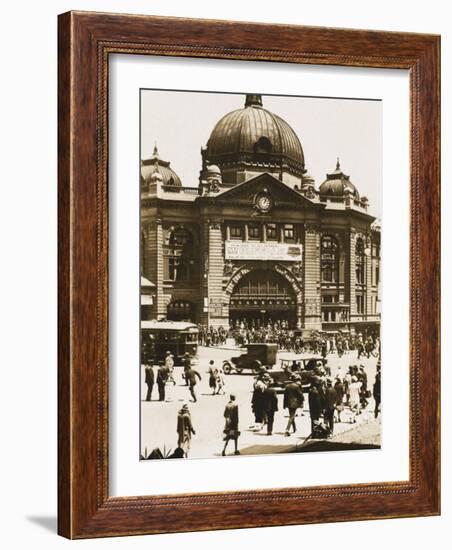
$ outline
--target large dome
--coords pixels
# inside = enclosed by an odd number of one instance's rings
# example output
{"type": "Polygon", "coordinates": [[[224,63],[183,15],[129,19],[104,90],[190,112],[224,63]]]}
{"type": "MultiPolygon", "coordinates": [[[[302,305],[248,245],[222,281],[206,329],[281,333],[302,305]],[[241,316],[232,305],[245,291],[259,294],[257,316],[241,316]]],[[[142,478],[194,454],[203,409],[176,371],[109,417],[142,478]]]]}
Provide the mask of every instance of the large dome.
{"type": "Polygon", "coordinates": [[[208,162],[217,164],[221,167],[237,162],[276,165],[285,164],[296,174],[301,175],[304,170],[304,156],[302,147],[297,135],[287,122],[275,114],[263,108],[261,95],[247,95],[244,108],[233,111],[223,116],[215,126],[208,141],[204,156],[208,162]]]}

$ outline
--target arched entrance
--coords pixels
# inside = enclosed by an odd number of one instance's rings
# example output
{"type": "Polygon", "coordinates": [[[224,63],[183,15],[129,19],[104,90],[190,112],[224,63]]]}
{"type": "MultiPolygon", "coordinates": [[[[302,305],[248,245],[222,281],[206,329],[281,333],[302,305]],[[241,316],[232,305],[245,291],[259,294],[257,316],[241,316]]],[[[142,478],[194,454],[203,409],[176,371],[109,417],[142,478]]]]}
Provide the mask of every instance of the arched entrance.
{"type": "Polygon", "coordinates": [[[285,321],[290,328],[295,328],[297,323],[297,297],[291,284],[283,275],[272,269],[254,269],[246,274],[237,282],[232,291],[230,297],[229,312],[230,322],[232,326],[245,321],[250,326],[265,326],[268,322],[285,321]]]}

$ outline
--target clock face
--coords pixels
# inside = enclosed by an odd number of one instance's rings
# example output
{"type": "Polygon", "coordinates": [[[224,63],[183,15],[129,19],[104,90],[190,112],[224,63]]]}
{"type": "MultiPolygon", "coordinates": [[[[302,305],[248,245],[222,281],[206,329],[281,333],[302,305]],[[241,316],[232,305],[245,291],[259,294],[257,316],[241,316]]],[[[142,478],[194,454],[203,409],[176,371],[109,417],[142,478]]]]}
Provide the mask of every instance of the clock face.
{"type": "Polygon", "coordinates": [[[258,197],[257,198],[256,204],[259,209],[263,212],[266,212],[270,210],[271,206],[271,200],[269,196],[265,194],[263,194],[258,197]]]}

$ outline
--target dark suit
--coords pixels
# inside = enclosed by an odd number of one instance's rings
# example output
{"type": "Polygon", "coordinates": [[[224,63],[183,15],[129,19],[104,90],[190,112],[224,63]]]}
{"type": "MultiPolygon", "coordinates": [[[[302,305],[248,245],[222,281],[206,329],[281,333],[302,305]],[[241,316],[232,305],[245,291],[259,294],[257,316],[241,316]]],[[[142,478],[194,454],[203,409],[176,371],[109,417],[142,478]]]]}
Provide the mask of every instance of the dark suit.
{"type": "Polygon", "coordinates": [[[268,387],[263,391],[262,401],[263,409],[267,422],[267,433],[271,436],[273,429],[274,419],[275,413],[278,409],[278,401],[277,394],[275,388],[268,387]]]}
{"type": "Polygon", "coordinates": [[[303,406],[304,401],[304,397],[301,385],[295,382],[290,382],[286,387],[284,394],[284,398],[283,407],[289,409],[289,420],[286,429],[286,434],[288,434],[291,426],[295,434],[296,431],[295,416],[298,408],[303,406]]]}
{"type": "Polygon", "coordinates": [[[197,376],[201,381],[201,375],[197,371],[190,367],[185,373],[185,378],[188,383],[190,392],[192,397],[196,403],[197,399],[195,392],[196,378],[197,376]]]}
{"type": "Polygon", "coordinates": [[[320,393],[316,387],[312,387],[309,392],[309,406],[311,421],[311,428],[313,431],[315,421],[319,420],[322,412],[322,399],[320,393]]]}
{"type": "Polygon", "coordinates": [[[332,434],[334,430],[334,413],[337,400],[337,395],[336,391],[332,386],[328,386],[325,391],[325,402],[324,417],[325,423],[329,430],[330,434],[332,434]]]}
{"type": "Polygon", "coordinates": [[[151,396],[155,379],[154,372],[152,366],[149,365],[145,367],[145,383],[147,384],[148,388],[147,393],[146,400],[149,401],[151,400],[151,396]]]}
{"type": "Polygon", "coordinates": [[[164,366],[160,366],[158,370],[157,377],[157,381],[159,396],[159,401],[165,401],[165,387],[168,377],[168,373],[169,375],[168,369],[164,366]]]}

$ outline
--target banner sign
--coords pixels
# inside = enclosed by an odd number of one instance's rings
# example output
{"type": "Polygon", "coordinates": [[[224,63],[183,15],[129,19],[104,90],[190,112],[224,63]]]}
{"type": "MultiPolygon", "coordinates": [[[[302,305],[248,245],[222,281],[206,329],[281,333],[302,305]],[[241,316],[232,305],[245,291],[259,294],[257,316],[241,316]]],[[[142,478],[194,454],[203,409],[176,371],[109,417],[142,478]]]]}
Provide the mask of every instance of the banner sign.
{"type": "Polygon", "coordinates": [[[230,260],[260,260],[289,261],[300,262],[302,259],[302,245],[298,244],[292,244],[268,242],[257,242],[225,241],[225,259],[230,260]]]}

